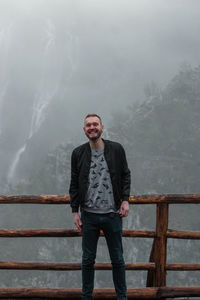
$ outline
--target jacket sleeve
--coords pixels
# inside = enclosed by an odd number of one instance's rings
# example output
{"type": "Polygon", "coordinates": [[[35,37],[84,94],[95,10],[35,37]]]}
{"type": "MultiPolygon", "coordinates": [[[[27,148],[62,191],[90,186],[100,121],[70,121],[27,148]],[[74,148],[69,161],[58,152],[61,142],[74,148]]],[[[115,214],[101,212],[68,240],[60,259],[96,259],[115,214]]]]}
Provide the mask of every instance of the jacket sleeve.
{"type": "Polygon", "coordinates": [[[79,177],[77,165],[77,155],[75,151],[72,152],[71,161],[71,179],[69,191],[70,197],[70,203],[72,210],[72,212],[78,212],[79,208],[79,177]]]}
{"type": "Polygon", "coordinates": [[[129,201],[130,193],[131,177],[131,173],[128,167],[128,165],[124,148],[121,145],[121,156],[122,162],[121,160],[122,167],[121,180],[122,198],[121,200],[124,201],[129,201]]]}

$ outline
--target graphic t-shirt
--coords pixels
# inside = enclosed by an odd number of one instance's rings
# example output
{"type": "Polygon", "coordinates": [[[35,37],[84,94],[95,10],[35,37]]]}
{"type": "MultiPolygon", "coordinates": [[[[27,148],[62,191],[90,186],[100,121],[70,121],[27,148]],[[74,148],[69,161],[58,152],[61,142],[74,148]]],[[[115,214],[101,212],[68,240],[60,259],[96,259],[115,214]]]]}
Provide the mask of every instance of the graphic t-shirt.
{"type": "Polygon", "coordinates": [[[91,162],[89,176],[89,184],[88,191],[86,195],[86,198],[84,210],[89,212],[100,213],[104,213],[115,212],[114,198],[110,175],[106,161],[104,155],[104,147],[98,149],[91,149],[91,162]]]}

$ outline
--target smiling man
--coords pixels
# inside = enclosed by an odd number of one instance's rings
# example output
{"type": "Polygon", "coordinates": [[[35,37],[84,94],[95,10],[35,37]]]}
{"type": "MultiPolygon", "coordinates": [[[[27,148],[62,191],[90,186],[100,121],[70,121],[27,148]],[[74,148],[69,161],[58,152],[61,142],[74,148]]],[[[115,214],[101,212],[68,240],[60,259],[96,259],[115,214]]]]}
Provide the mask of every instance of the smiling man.
{"type": "Polygon", "coordinates": [[[127,216],[129,212],[130,178],[130,171],[128,167],[125,152],[120,143],[102,139],[102,135],[104,128],[100,117],[96,114],[89,114],[85,117],[83,130],[90,141],[73,150],[71,161],[71,182],[69,191],[74,223],[80,232],[82,232],[82,299],[93,299],[92,296],[94,285],[94,266],[96,255],[97,245],[100,234],[100,230],[103,230],[107,244],[112,264],[113,280],[118,300],[122,300],[127,299],[126,294],[125,265],[123,256],[122,239],[122,218],[127,216]],[[79,214],[79,208],[81,212],[81,217],[79,214]]]}

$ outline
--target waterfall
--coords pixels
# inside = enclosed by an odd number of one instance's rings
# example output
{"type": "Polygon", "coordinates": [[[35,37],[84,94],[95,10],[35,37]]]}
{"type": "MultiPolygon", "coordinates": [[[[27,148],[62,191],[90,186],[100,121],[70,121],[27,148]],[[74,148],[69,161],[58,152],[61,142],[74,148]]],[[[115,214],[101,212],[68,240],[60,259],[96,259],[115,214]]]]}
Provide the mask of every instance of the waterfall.
{"type": "Polygon", "coordinates": [[[51,57],[55,54],[55,46],[56,34],[55,27],[51,20],[47,20],[46,24],[45,33],[45,38],[46,36],[45,42],[42,61],[43,61],[41,68],[41,79],[34,100],[32,110],[32,114],[30,128],[29,132],[28,137],[22,147],[16,152],[13,160],[10,166],[7,178],[10,183],[14,177],[16,169],[22,155],[25,151],[27,146],[27,142],[32,138],[34,134],[36,134],[45,120],[46,116],[46,113],[50,103],[56,94],[58,90],[58,78],[54,78],[53,82],[48,82],[48,76],[47,78],[48,72],[47,67],[55,57],[51,57]]]}
{"type": "Polygon", "coordinates": [[[32,114],[31,124],[29,133],[28,138],[29,139],[31,139],[34,134],[38,131],[42,124],[45,120],[46,115],[46,111],[51,101],[56,94],[57,90],[58,90],[58,86],[55,86],[54,90],[50,91],[51,92],[46,91],[37,96],[36,97],[33,105],[32,114]]]}
{"type": "Polygon", "coordinates": [[[27,147],[26,142],[17,152],[15,155],[15,156],[9,170],[8,175],[8,181],[10,182],[12,179],[14,175],[16,167],[19,161],[21,156],[24,152],[26,149],[26,145],[27,147]]]}
{"type": "Polygon", "coordinates": [[[47,109],[51,101],[56,94],[56,93],[58,89],[58,84],[57,82],[58,78],[54,78],[54,82],[49,84],[48,83],[48,79],[46,78],[47,72],[46,68],[51,61],[55,57],[52,57],[52,49],[53,51],[56,45],[55,40],[56,42],[56,32],[54,24],[48,18],[45,30],[46,40],[45,42],[43,58],[42,73],[40,84],[36,93],[33,105],[32,112],[31,124],[28,139],[31,139],[34,134],[38,131],[42,124],[45,120],[46,114],[47,109]]]}
{"type": "Polygon", "coordinates": [[[23,154],[27,148],[27,144],[32,138],[39,130],[46,119],[48,109],[51,103],[55,98],[60,88],[60,83],[61,73],[63,69],[63,63],[67,71],[67,75],[66,77],[68,82],[74,73],[77,69],[77,60],[78,52],[79,44],[78,46],[79,41],[78,37],[74,35],[69,32],[65,32],[65,36],[62,36],[61,45],[60,45],[57,37],[55,24],[50,19],[45,20],[45,26],[43,32],[43,52],[41,60],[40,74],[39,76],[40,80],[36,89],[32,107],[32,113],[30,121],[30,128],[27,136],[23,145],[17,151],[12,161],[8,173],[8,178],[10,183],[13,180],[17,167],[21,158],[23,154]],[[59,53],[62,44],[62,49],[65,53],[64,57],[59,53]],[[64,47],[63,46],[63,40],[65,40],[64,47]]]}

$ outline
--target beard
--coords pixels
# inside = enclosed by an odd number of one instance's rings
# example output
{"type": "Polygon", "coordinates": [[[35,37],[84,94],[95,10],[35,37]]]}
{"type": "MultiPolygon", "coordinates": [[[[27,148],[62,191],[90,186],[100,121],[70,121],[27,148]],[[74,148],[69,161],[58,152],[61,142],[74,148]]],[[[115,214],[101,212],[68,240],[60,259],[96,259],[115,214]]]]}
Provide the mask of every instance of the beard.
{"type": "Polygon", "coordinates": [[[96,131],[92,131],[96,133],[96,135],[94,136],[90,136],[90,133],[92,132],[87,132],[85,133],[89,140],[93,141],[93,142],[98,140],[101,136],[103,131],[101,130],[94,130],[96,131]]]}

